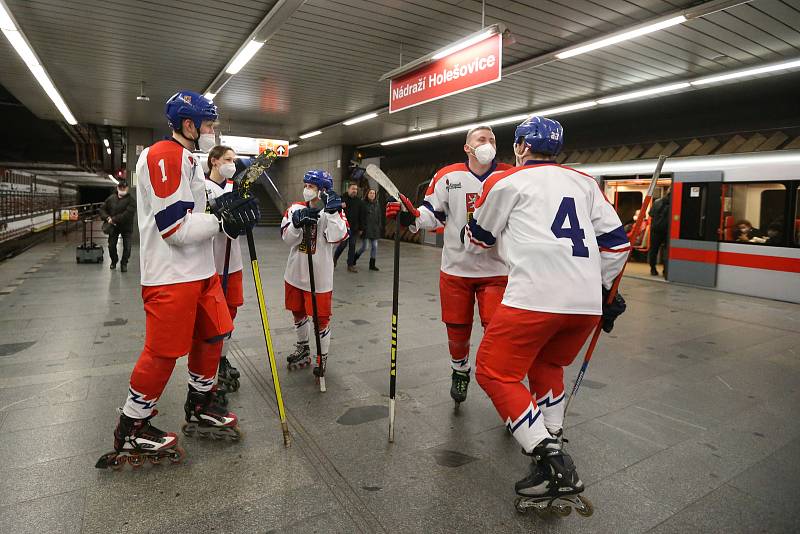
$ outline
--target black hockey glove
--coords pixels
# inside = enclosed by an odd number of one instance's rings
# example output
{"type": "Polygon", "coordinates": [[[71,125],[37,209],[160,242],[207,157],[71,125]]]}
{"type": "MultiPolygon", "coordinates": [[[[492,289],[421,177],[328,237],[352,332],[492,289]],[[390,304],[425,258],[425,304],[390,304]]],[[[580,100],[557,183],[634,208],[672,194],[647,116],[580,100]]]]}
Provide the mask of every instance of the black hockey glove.
{"type": "Polygon", "coordinates": [[[295,228],[301,228],[306,226],[310,226],[316,223],[319,217],[319,212],[320,210],[312,208],[303,208],[294,212],[292,216],[292,223],[295,228]]]}
{"type": "MultiPolygon", "coordinates": [[[[224,208],[220,209],[218,213],[214,213],[219,217],[222,231],[230,238],[234,239],[244,234],[255,226],[260,217],[259,203],[255,197],[242,198],[241,195],[237,200],[226,204],[224,208]]],[[[229,193],[218,198],[222,198],[232,193],[229,193]]]]}
{"type": "Polygon", "coordinates": [[[340,196],[336,192],[332,190],[320,192],[320,198],[325,204],[324,210],[326,213],[333,214],[339,212],[342,208],[342,201],[340,196]]]}
{"type": "Polygon", "coordinates": [[[219,197],[209,199],[208,204],[210,212],[219,218],[221,218],[221,214],[222,210],[235,204],[242,199],[241,194],[237,191],[232,191],[219,196],[219,197]]]}
{"type": "Polygon", "coordinates": [[[626,302],[618,291],[611,303],[607,303],[609,291],[603,287],[602,328],[604,332],[609,333],[613,330],[615,321],[617,317],[626,311],[626,302]]]}

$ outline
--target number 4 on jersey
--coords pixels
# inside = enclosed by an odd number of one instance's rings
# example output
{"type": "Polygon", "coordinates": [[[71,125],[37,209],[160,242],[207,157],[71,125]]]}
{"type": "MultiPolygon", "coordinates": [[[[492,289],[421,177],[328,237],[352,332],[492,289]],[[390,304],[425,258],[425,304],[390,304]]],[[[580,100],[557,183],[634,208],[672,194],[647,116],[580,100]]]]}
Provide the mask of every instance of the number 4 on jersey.
{"type": "Polygon", "coordinates": [[[585,234],[584,230],[580,227],[574,198],[565,196],[562,200],[550,229],[558,239],[564,238],[572,240],[572,255],[579,257],[589,257],[589,249],[584,245],[585,234]],[[569,222],[569,227],[564,226],[567,219],[569,222]]]}

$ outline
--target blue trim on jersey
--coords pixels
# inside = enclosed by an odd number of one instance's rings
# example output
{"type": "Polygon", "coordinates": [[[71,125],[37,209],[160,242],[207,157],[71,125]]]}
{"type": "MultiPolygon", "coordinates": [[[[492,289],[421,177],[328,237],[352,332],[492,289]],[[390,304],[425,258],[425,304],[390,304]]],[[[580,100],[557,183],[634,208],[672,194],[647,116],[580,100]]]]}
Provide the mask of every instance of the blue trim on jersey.
{"type": "Polygon", "coordinates": [[[490,168],[487,172],[482,175],[478,175],[474,172],[472,170],[469,166],[469,160],[466,161],[465,164],[470,173],[474,176],[480,181],[482,182],[492,174],[496,169],[498,164],[496,159],[494,159],[490,168]]]}
{"type": "Polygon", "coordinates": [[[495,236],[490,232],[484,229],[479,225],[477,224],[476,219],[473,218],[468,224],[471,237],[478,241],[479,241],[490,247],[494,246],[496,242],[495,236]]]}
{"type": "Polygon", "coordinates": [[[184,217],[188,211],[194,209],[195,204],[194,202],[178,201],[155,214],[154,218],[157,226],[161,233],[173,225],[184,217]]]}
{"type": "Polygon", "coordinates": [[[442,224],[446,223],[446,216],[445,212],[441,211],[436,211],[433,207],[428,201],[424,201],[421,207],[427,208],[442,224]]]}
{"type": "Polygon", "coordinates": [[[598,246],[609,249],[619,246],[629,244],[629,240],[622,225],[608,233],[600,235],[596,238],[598,246]]]}

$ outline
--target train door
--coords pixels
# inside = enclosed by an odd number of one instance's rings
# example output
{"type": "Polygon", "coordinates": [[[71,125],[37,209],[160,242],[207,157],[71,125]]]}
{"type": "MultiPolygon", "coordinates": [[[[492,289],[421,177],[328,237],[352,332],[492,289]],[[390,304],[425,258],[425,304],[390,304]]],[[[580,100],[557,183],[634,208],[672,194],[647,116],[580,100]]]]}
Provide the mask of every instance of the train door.
{"type": "Polygon", "coordinates": [[[717,171],[675,173],[673,180],[672,205],[672,217],[670,231],[668,278],[671,281],[706,287],[716,287],[719,234],[721,226],[722,172],[717,171]]]}

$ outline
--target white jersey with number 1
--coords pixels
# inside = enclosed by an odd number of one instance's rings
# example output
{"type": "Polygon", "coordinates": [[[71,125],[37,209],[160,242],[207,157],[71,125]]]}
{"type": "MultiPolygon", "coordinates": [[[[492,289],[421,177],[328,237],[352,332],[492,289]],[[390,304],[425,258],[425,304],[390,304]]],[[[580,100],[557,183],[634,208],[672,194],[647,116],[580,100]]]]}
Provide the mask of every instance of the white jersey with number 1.
{"type": "Polygon", "coordinates": [[[480,252],[497,248],[510,267],[509,278],[502,304],[515,308],[552,313],[600,315],[602,307],[602,286],[608,288],[624,266],[631,246],[617,214],[592,177],[570,168],[551,163],[533,162],[494,176],[485,182],[473,219],[468,226],[466,240],[470,252],[480,252]]]}
{"type": "Polygon", "coordinates": [[[420,215],[409,229],[414,233],[420,229],[433,230],[444,227],[444,243],[441,260],[441,271],[450,275],[471,278],[476,278],[508,275],[508,269],[496,250],[482,256],[471,255],[467,253],[461,239],[461,232],[472,217],[483,182],[492,176],[511,168],[509,165],[495,162],[483,177],[475,175],[465,163],[452,164],[441,169],[434,175],[427,190],[423,204],[419,207],[420,215]]]}
{"type": "Polygon", "coordinates": [[[138,178],[137,196],[138,223],[140,234],[140,252],[141,284],[145,286],[166,285],[207,279],[215,274],[212,238],[219,233],[219,222],[215,216],[205,213],[206,203],[205,178],[197,157],[173,139],[158,141],[143,151],[137,162],[136,170],[138,178]]]}

